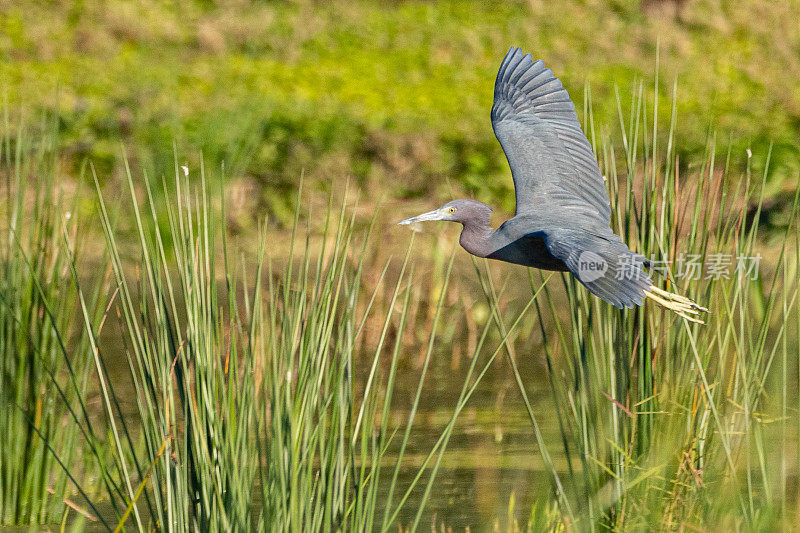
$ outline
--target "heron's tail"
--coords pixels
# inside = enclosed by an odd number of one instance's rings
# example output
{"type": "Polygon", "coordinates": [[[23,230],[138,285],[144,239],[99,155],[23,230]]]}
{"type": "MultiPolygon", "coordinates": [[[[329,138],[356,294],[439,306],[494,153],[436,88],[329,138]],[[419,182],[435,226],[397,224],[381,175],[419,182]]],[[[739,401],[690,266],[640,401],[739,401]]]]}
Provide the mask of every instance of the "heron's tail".
{"type": "Polygon", "coordinates": [[[645,295],[656,303],[674,312],[679,316],[693,322],[703,324],[703,320],[698,316],[702,313],[709,313],[708,309],[701,306],[688,298],[678,294],[668,292],[653,285],[645,291],[645,295]]]}

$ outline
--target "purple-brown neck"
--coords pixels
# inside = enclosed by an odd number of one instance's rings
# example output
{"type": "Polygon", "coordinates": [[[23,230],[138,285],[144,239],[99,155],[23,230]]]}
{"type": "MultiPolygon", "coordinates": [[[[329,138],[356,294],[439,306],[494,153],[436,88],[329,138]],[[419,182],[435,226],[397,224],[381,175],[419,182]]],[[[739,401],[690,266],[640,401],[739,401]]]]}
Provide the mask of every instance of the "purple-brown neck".
{"type": "Polygon", "coordinates": [[[468,209],[464,209],[469,213],[463,213],[459,221],[464,225],[460,237],[460,243],[463,248],[470,253],[479,257],[486,257],[494,251],[490,245],[490,238],[494,230],[490,225],[492,209],[487,205],[479,202],[471,201],[468,209]]]}

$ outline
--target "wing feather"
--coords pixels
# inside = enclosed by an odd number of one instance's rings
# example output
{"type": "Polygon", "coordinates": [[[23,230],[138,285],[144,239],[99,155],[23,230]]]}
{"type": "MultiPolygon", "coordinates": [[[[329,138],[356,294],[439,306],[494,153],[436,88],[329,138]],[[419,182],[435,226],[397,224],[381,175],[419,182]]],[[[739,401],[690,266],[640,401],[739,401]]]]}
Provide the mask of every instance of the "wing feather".
{"type": "Polygon", "coordinates": [[[582,130],[576,114],[574,105],[561,82],[541,60],[534,61],[530,54],[524,54],[520,48],[511,47],[500,67],[495,85],[494,100],[491,117],[494,131],[507,157],[515,184],[518,215],[528,213],[535,209],[540,210],[546,206],[568,208],[608,224],[610,220],[610,207],[607,190],[592,149],[582,130]]]}
{"type": "Polygon", "coordinates": [[[596,228],[585,228],[581,230],[547,229],[534,234],[543,239],[548,250],[552,255],[563,262],[574,276],[592,293],[609,303],[619,308],[631,308],[635,305],[642,305],[647,291],[651,290],[652,281],[642,268],[646,262],[644,257],[629,250],[619,237],[611,232],[610,228],[596,228]],[[602,275],[582,269],[581,262],[588,251],[606,267],[602,275]]]}

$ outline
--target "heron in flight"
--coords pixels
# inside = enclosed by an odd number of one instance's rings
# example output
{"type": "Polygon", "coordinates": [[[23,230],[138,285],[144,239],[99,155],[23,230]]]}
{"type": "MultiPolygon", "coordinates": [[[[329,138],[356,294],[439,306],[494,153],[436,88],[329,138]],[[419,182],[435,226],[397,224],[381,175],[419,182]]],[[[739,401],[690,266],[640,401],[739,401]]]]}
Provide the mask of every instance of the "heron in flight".
{"type": "Polygon", "coordinates": [[[463,225],[459,243],[465,250],[476,256],[552,271],[570,272],[593,294],[619,309],[642,305],[646,297],[691,321],[701,322],[697,315],[707,310],[686,297],[665,291],[655,286],[643,268],[647,262],[644,257],[631,251],[610,226],[610,202],[603,178],[589,142],[583,133],[572,101],[560,81],[544,63],[512,46],[501,64],[495,83],[491,119],[494,132],[504,151],[512,173],[516,195],[516,214],[495,230],[490,226],[492,207],[474,200],[454,200],[433,211],[401,221],[401,226],[424,221],[455,221],[463,225]]]}

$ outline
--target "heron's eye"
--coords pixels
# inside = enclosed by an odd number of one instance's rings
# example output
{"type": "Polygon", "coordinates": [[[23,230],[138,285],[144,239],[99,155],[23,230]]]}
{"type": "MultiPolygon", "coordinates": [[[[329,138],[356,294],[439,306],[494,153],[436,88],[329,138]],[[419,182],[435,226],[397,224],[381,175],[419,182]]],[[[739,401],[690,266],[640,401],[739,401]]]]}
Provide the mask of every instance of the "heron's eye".
{"type": "Polygon", "coordinates": [[[448,211],[450,214],[454,214],[456,212],[456,208],[454,207],[450,207],[448,210],[448,211]]]}

